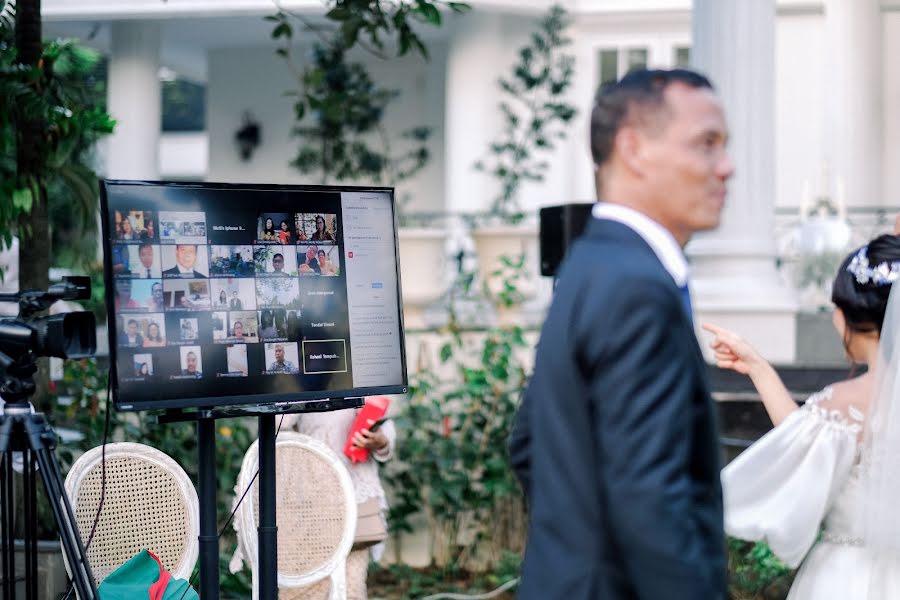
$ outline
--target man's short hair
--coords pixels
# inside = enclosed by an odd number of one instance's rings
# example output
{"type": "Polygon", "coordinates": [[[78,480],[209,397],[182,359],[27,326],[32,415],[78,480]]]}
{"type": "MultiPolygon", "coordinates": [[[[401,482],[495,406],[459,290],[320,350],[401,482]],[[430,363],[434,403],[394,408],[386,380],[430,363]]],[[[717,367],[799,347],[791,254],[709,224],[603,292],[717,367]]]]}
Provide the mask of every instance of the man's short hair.
{"type": "Polygon", "coordinates": [[[595,99],[591,117],[591,150],[594,164],[601,167],[611,156],[615,137],[621,128],[632,120],[666,116],[665,89],[673,83],[681,83],[693,88],[714,88],[709,80],[703,75],[687,69],[657,70],[640,69],[630,72],[618,81],[605,84],[601,87],[595,99]]]}
{"type": "Polygon", "coordinates": [[[283,255],[281,253],[278,253],[274,254],[272,259],[273,261],[277,258],[281,259],[283,262],[284,258],[283,255]]]}
{"type": "Polygon", "coordinates": [[[139,244],[139,252],[145,248],[151,248],[152,250],[153,244],[146,242],[139,244]]]}

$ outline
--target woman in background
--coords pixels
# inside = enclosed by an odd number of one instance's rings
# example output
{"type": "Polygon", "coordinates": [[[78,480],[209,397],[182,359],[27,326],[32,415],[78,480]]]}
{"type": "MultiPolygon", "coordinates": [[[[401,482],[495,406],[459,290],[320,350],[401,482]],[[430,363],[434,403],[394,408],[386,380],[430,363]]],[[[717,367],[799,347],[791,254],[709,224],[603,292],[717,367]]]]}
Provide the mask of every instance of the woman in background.
{"type": "Polygon", "coordinates": [[[335,238],[333,233],[326,230],[326,223],[324,217],[321,215],[317,215],[315,220],[316,224],[316,229],[311,238],[314,241],[329,241],[334,242],[335,238]]]}
{"type": "Polygon", "coordinates": [[[787,599],[791,600],[877,600],[900,597],[900,480],[895,473],[900,452],[900,347],[900,291],[895,290],[900,273],[900,236],[883,235],[848,255],[842,263],[833,283],[833,322],[850,361],[869,365],[869,371],[817,391],[799,408],[773,368],[748,343],[730,331],[710,325],[703,326],[717,336],[711,344],[718,366],[750,376],[775,427],[729,464],[722,472],[726,532],[736,538],[766,541],[775,554],[792,568],[803,562],[787,599]]]}
{"type": "MultiPolygon", "coordinates": [[[[379,476],[379,464],[389,460],[393,455],[396,437],[395,425],[389,418],[375,431],[364,429],[354,435],[353,446],[370,449],[367,460],[353,464],[343,451],[347,438],[356,418],[358,410],[341,410],[330,412],[284,415],[281,428],[291,428],[325,443],[338,455],[347,467],[353,484],[357,505],[375,499],[385,515],[387,510],[387,501],[379,476]]],[[[354,547],[347,559],[347,599],[363,600],[367,598],[366,579],[369,562],[380,558],[384,551],[384,542],[373,546],[361,548],[354,547]]],[[[330,578],[288,594],[291,600],[326,599],[330,578]]],[[[370,420],[369,427],[375,423],[370,420]]],[[[283,594],[290,590],[281,590],[283,594]]]]}
{"type": "Polygon", "coordinates": [[[288,224],[286,220],[282,220],[280,224],[280,229],[277,235],[278,239],[281,244],[286,245],[291,243],[291,232],[288,224]]]}
{"type": "Polygon", "coordinates": [[[273,220],[270,218],[266,218],[264,229],[262,235],[262,241],[277,241],[276,232],[275,232],[273,220]]]}
{"type": "Polygon", "coordinates": [[[143,343],[143,347],[164,347],[166,343],[164,338],[161,334],[159,326],[155,321],[151,321],[148,325],[147,330],[147,334],[144,338],[143,343]]]}
{"type": "Polygon", "coordinates": [[[318,249],[317,259],[320,270],[320,274],[323,276],[337,276],[337,269],[332,262],[328,259],[324,249],[318,249]]]}
{"type": "Polygon", "coordinates": [[[129,218],[125,216],[121,223],[121,239],[128,240],[135,239],[134,231],[129,218]]]}

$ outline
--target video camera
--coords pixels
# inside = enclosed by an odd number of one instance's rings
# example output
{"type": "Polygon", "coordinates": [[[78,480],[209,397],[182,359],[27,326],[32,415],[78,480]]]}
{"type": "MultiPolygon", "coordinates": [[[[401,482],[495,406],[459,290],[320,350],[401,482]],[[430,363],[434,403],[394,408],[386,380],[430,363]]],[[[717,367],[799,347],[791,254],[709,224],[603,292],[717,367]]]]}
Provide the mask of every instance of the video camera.
{"type": "Polygon", "coordinates": [[[28,290],[13,294],[0,294],[0,302],[18,302],[20,311],[16,317],[0,319],[0,394],[9,400],[28,395],[34,384],[22,387],[20,379],[28,378],[34,371],[34,358],[42,356],[50,356],[62,358],[77,358],[91,356],[96,352],[96,330],[94,314],[90,312],[73,312],[54,315],[35,316],[58,300],[82,300],[90,298],[90,278],[82,276],[63,277],[63,282],[49,286],[48,291],[28,290]]]}

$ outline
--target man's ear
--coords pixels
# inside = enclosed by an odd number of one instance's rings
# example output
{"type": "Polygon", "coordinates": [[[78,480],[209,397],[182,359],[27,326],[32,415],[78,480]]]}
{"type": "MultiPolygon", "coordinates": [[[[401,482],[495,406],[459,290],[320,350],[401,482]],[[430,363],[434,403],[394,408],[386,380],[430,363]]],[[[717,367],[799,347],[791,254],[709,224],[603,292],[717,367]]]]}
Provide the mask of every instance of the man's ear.
{"type": "Polygon", "coordinates": [[[644,136],[635,127],[625,126],[618,131],[614,140],[614,144],[615,150],[614,154],[618,156],[623,166],[637,176],[642,177],[646,167],[645,153],[646,149],[644,136]]]}

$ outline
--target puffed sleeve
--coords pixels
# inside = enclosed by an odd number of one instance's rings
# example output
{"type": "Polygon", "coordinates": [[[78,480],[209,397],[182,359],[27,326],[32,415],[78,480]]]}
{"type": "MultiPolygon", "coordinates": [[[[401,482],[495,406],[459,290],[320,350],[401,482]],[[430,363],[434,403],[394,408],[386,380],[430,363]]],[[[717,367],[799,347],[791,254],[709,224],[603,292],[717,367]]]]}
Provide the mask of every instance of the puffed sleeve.
{"type": "Polygon", "coordinates": [[[801,407],[741,454],[722,470],[722,477],[726,533],[736,538],[754,541],[765,541],[776,555],[789,566],[796,568],[816,540],[821,523],[847,479],[856,457],[860,424],[851,422],[839,412],[826,410],[819,402],[828,397],[831,390],[827,389],[814,395],[801,407]]]}

